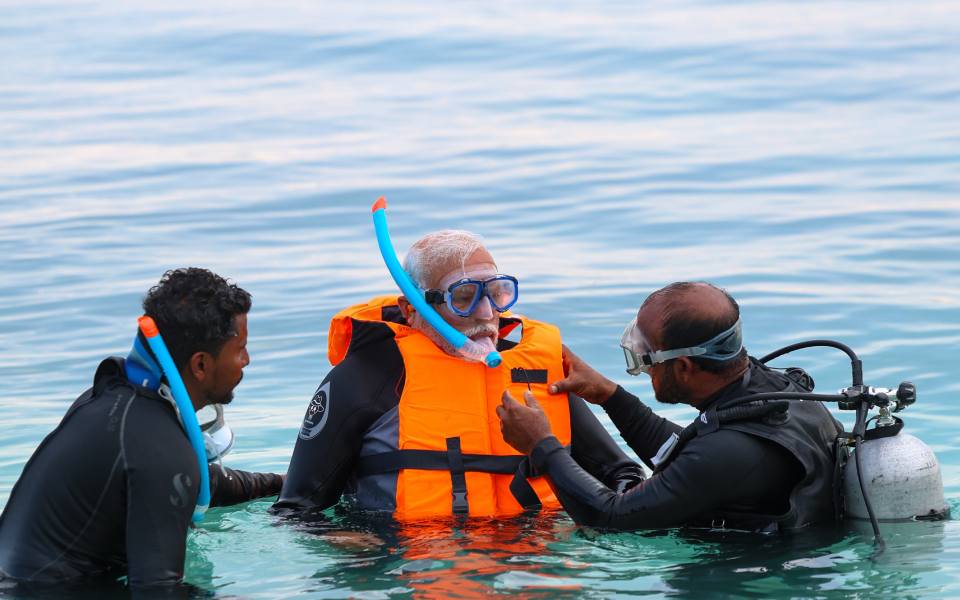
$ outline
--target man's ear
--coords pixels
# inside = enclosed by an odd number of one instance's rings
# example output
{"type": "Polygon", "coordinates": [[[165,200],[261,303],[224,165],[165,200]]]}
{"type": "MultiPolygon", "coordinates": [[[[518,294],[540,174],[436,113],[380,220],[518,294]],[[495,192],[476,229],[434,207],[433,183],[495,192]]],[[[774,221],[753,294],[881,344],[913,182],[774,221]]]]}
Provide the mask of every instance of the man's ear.
{"type": "Polygon", "coordinates": [[[213,366],[213,356],[206,352],[195,352],[189,359],[187,364],[190,375],[198,382],[203,382],[208,377],[213,366]]]}
{"type": "Polygon", "coordinates": [[[682,381],[686,383],[694,376],[699,367],[688,357],[678,357],[675,361],[678,378],[682,381]]]}
{"type": "Polygon", "coordinates": [[[411,316],[416,313],[416,310],[404,296],[400,296],[398,299],[398,306],[405,320],[409,321],[411,316]]]}

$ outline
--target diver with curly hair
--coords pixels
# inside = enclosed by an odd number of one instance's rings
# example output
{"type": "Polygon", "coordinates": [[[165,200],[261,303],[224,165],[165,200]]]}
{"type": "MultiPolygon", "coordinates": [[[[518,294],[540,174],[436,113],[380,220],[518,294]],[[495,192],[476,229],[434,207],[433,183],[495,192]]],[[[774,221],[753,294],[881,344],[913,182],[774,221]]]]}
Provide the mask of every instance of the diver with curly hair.
{"type": "MultiPolygon", "coordinates": [[[[175,586],[183,576],[186,538],[200,487],[200,464],[170,390],[170,382],[139,334],[127,358],[111,357],[99,363],[92,386],[73,403],[58,426],[38,446],[13,489],[0,520],[0,579],[9,578],[27,585],[70,582],[92,578],[110,581],[125,575],[131,589],[175,586]]],[[[221,405],[229,403],[247,365],[247,314],[252,306],[249,293],[206,269],[187,268],[168,271],[144,298],[143,309],[159,328],[194,409],[215,406],[218,419],[208,424],[206,442],[209,459],[218,459],[232,445],[232,434],[222,421],[221,405]]],[[[282,475],[239,471],[208,464],[211,506],[225,506],[279,493],[283,480],[282,475]]]]}

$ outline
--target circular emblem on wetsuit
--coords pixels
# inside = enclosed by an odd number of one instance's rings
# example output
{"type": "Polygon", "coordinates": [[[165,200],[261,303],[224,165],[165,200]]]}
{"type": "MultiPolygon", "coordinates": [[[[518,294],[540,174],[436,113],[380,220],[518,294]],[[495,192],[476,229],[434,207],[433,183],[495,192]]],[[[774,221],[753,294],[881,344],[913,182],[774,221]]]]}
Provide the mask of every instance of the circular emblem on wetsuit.
{"type": "Polygon", "coordinates": [[[329,412],[330,392],[330,383],[329,381],[320,386],[311,400],[302,424],[299,434],[300,439],[310,440],[320,433],[327,421],[329,412]]]}

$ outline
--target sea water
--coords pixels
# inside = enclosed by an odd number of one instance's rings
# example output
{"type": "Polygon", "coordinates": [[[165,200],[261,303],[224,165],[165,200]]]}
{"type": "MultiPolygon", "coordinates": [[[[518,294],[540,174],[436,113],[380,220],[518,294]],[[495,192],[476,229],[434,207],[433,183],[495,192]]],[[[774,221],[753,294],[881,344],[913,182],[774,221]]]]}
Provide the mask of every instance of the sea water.
{"type": "MultiPolygon", "coordinates": [[[[890,387],[909,379],[917,384],[919,402],[904,413],[908,430],[936,450],[950,506],[960,508],[960,454],[957,365],[960,328],[960,12],[956,2],[720,2],[610,3],[292,2],[51,2],[0,3],[0,507],[35,447],[89,382],[101,357],[128,352],[144,292],[172,266],[204,265],[252,292],[249,349],[252,361],[227,413],[238,439],[227,465],[250,470],[284,471],[309,399],[327,371],[327,326],[336,310],[394,289],[377,252],[368,208],[378,195],[387,195],[394,242],[402,253],[417,237],[439,228],[465,228],[483,235],[501,270],[520,278],[519,312],[560,325],[566,342],[599,370],[655,406],[648,378],[626,376],[617,338],[648,292],[675,280],[708,280],[726,288],[741,303],[747,347],[756,355],[807,338],[837,338],[859,351],[868,384],[890,387]]],[[[524,597],[595,596],[955,597],[960,594],[960,545],[955,521],[883,525],[888,551],[875,561],[868,527],[769,538],[672,530],[613,534],[581,529],[562,513],[456,526],[448,523],[398,527],[330,509],[325,522],[296,526],[273,517],[267,500],[212,511],[188,540],[186,580],[223,597],[268,598],[518,595],[524,597]]],[[[828,393],[849,384],[849,365],[841,353],[806,349],[777,364],[804,366],[828,393]]],[[[657,407],[662,414],[684,425],[696,414],[688,407],[657,407]]]]}

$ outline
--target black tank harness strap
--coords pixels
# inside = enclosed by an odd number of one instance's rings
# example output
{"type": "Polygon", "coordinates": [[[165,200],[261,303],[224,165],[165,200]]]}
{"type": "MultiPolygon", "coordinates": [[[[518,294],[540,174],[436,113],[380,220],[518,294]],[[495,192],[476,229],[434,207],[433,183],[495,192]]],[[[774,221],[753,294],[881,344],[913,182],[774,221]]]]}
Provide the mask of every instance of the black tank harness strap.
{"type": "Polygon", "coordinates": [[[459,436],[446,439],[447,450],[397,450],[359,457],[355,471],[358,477],[398,472],[403,469],[432,470],[448,471],[451,473],[454,514],[465,514],[468,510],[467,491],[465,477],[465,472],[480,472],[514,476],[510,484],[510,489],[518,503],[526,509],[540,508],[541,503],[534,490],[527,481],[527,477],[535,476],[527,458],[520,455],[502,455],[468,454],[462,453],[459,436]]]}
{"type": "Polygon", "coordinates": [[[785,422],[788,416],[789,400],[778,400],[772,401],[764,400],[735,405],[729,408],[721,409],[711,408],[700,415],[696,420],[681,431],[672,447],[662,448],[660,454],[665,454],[658,461],[653,472],[654,475],[666,468],[679,453],[686,444],[699,435],[705,435],[719,430],[723,424],[739,421],[763,419],[772,424],[779,424],[785,422]]]}

